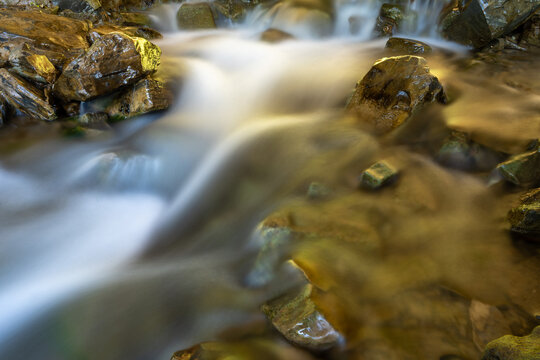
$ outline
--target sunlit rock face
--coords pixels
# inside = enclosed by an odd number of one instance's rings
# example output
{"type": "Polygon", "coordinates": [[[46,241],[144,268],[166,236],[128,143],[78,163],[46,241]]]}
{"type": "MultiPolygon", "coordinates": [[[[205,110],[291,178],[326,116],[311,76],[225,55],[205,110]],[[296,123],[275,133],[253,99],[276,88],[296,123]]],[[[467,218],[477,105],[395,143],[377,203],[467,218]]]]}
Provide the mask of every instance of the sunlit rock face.
{"type": "Polygon", "coordinates": [[[54,93],[59,97],[65,100],[74,100],[83,101],[112,92],[122,86],[132,84],[141,78],[154,72],[160,64],[161,49],[143,38],[133,38],[120,33],[112,33],[103,36],[93,44],[87,53],[74,60],[66,67],[54,86],[54,93]]]}
{"type": "Polygon", "coordinates": [[[530,335],[522,337],[507,335],[495,340],[488,344],[481,360],[497,360],[501,359],[510,360],[535,360],[540,358],[540,326],[537,326],[530,335]]]}
{"type": "Polygon", "coordinates": [[[30,116],[36,118],[43,120],[54,120],[56,116],[54,108],[49,104],[43,92],[27,82],[5,69],[0,69],[0,98],[12,108],[30,116]]]}
{"type": "Polygon", "coordinates": [[[540,8],[540,3],[536,0],[468,0],[451,9],[442,17],[441,26],[443,35],[448,39],[479,48],[485,46],[492,40],[508,33],[523,23],[533,13],[540,8]]]}
{"type": "Polygon", "coordinates": [[[86,36],[89,30],[90,26],[87,22],[34,11],[22,11],[0,10],[0,38],[3,43],[26,43],[40,55],[46,55],[53,64],[58,67],[62,66],[64,61],[81,54],[89,47],[86,36]]]}
{"type": "Polygon", "coordinates": [[[423,58],[415,56],[400,56],[396,57],[384,58],[376,62],[363,79],[357,84],[355,92],[346,108],[360,120],[372,124],[376,132],[385,133],[399,126],[424,105],[437,102],[444,103],[446,99],[442,86],[437,78],[431,74],[427,65],[427,61],[423,58]]]}

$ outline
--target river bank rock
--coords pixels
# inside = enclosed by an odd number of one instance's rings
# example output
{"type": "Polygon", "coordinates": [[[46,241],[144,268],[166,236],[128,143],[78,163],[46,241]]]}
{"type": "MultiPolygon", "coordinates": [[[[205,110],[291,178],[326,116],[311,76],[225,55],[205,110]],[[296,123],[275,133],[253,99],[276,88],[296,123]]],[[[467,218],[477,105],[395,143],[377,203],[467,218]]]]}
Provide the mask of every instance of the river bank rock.
{"type": "Polygon", "coordinates": [[[492,40],[507,34],[515,29],[527,20],[536,10],[540,8],[540,2],[533,0],[491,0],[487,1],[477,0],[468,0],[459,4],[442,15],[441,24],[441,29],[442,33],[447,39],[477,48],[481,48],[485,46],[492,40]]]}
{"type": "Polygon", "coordinates": [[[482,357],[482,360],[498,360],[502,359],[507,360],[536,360],[540,358],[540,326],[537,326],[530,335],[522,337],[507,335],[500,338],[489,343],[486,348],[482,357]]]}
{"type": "Polygon", "coordinates": [[[540,188],[538,188],[528,192],[521,196],[519,205],[511,209],[508,214],[508,219],[511,225],[511,231],[526,235],[533,239],[540,240],[540,188]]]}
{"type": "Polygon", "coordinates": [[[209,29],[216,28],[216,24],[212,10],[208,3],[183,3],[179,10],[178,9],[177,18],[178,26],[182,29],[188,30],[205,29],[209,29]]]}
{"type": "Polygon", "coordinates": [[[296,345],[315,351],[327,350],[338,345],[341,340],[341,336],[321,313],[311,298],[313,290],[313,286],[309,284],[303,287],[299,290],[270,301],[261,308],[274,326],[286,339],[296,345]]]}
{"type": "Polygon", "coordinates": [[[446,103],[446,97],[442,86],[437,78],[430,73],[426,59],[409,55],[386,58],[377,61],[361,81],[357,83],[355,91],[347,106],[347,111],[356,116],[359,120],[372,124],[376,132],[385,133],[399,126],[413,114],[425,105],[432,103],[446,103]]]}
{"type": "Polygon", "coordinates": [[[160,63],[161,49],[144,38],[133,38],[120,33],[111,33],[103,36],[94,43],[85,54],[77,58],[67,65],[54,85],[53,91],[57,96],[66,101],[74,100],[84,101],[113,92],[121,87],[135,83],[139,79],[156,71],[160,63]]]}
{"type": "Polygon", "coordinates": [[[19,111],[30,116],[38,119],[50,121],[57,118],[54,108],[49,103],[44,93],[26,81],[13,74],[5,69],[0,69],[0,97],[5,103],[9,105],[12,110],[19,111]]]}
{"type": "Polygon", "coordinates": [[[27,43],[30,48],[38,54],[47,56],[52,63],[58,67],[62,67],[64,61],[82,54],[88,49],[89,45],[86,39],[86,35],[90,29],[90,25],[86,22],[49,14],[32,11],[20,11],[4,10],[0,9],[0,40],[3,42],[27,43]],[[56,53],[56,56],[49,56],[49,53],[56,53]],[[37,49],[41,49],[38,53],[37,49]]]}
{"type": "Polygon", "coordinates": [[[151,79],[144,79],[135,84],[132,88],[126,90],[116,98],[106,110],[112,121],[118,121],[148,113],[157,111],[166,110],[172,100],[172,94],[165,88],[164,84],[159,81],[151,79]]]}
{"type": "Polygon", "coordinates": [[[392,37],[386,43],[385,48],[389,51],[394,53],[398,53],[402,55],[414,55],[429,54],[432,52],[432,48],[427,44],[420,41],[409,39],[404,38],[392,37]]]}
{"type": "Polygon", "coordinates": [[[540,147],[533,150],[522,154],[516,155],[506,161],[499,164],[496,169],[501,176],[507,181],[516,185],[526,187],[536,184],[540,181],[540,147]]]}

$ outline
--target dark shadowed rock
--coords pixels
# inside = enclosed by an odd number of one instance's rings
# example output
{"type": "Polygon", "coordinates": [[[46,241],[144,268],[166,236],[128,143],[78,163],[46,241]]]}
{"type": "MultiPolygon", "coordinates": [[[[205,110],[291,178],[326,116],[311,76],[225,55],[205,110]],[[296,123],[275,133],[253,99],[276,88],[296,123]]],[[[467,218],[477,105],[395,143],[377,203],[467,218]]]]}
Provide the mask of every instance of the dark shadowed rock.
{"type": "Polygon", "coordinates": [[[183,3],[179,10],[178,9],[177,18],[178,26],[182,29],[190,30],[201,29],[209,29],[216,28],[216,24],[214,18],[211,7],[208,3],[197,3],[193,4],[189,3],[183,3]]]}
{"type": "Polygon", "coordinates": [[[123,86],[132,84],[141,78],[155,71],[160,63],[161,49],[144,38],[133,38],[121,33],[111,33],[103,36],[95,42],[85,54],[74,60],[64,69],[54,86],[54,93],[59,97],[65,100],[85,101],[98,96],[110,93],[123,86]]]}
{"type": "Polygon", "coordinates": [[[253,6],[255,4],[245,2],[241,0],[217,0],[212,3],[215,10],[222,15],[227,18],[233,21],[238,21],[244,18],[245,13],[248,7],[253,6]]]}
{"type": "Polygon", "coordinates": [[[258,359],[267,360],[312,360],[311,355],[290,345],[284,343],[262,339],[251,339],[246,341],[222,342],[205,342],[188,349],[179,351],[173,354],[171,360],[219,360],[223,359],[246,360],[258,359]]]}
{"type": "Polygon", "coordinates": [[[0,98],[0,127],[4,124],[7,119],[7,106],[6,101],[0,98]]]}
{"type": "Polygon", "coordinates": [[[444,36],[449,39],[467,45],[471,45],[477,48],[485,46],[492,40],[507,34],[526,21],[529,16],[540,7],[540,3],[536,0],[466,0],[468,1],[459,2],[458,6],[448,10],[442,17],[441,22],[441,29],[444,36]]]}
{"type": "Polygon", "coordinates": [[[411,55],[428,54],[432,52],[432,48],[428,44],[415,40],[403,38],[392,37],[386,42],[385,48],[394,53],[398,53],[402,55],[406,55],[407,54],[411,55]]]}
{"type": "Polygon", "coordinates": [[[540,359],[540,326],[537,326],[530,335],[522,337],[507,335],[491,342],[487,345],[483,355],[482,360],[536,360],[540,359]]]}
{"type": "Polygon", "coordinates": [[[348,111],[356,115],[358,119],[372,124],[377,132],[382,133],[387,132],[399,126],[424,105],[435,102],[446,103],[446,98],[442,86],[437,78],[430,73],[426,60],[416,56],[399,56],[395,57],[384,58],[376,62],[369,72],[357,85],[354,93],[347,106],[348,111]]]}
{"type": "MultiPolygon", "coordinates": [[[[34,11],[22,11],[0,10],[0,41],[7,42],[11,41],[26,42],[33,48],[43,49],[44,52],[52,52],[62,54],[64,58],[68,59],[79,55],[85,51],[89,45],[86,39],[86,35],[89,30],[90,25],[86,22],[34,11]]],[[[42,53],[37,54],[45,55],[54,63],[53,58],[55,58],[42,53]]]]}
{"type": "Polygon", "coordinates": [[[131,88],[126,90],[117,98],[113,102],[106,110],[113,121],[117,121],[151,112],[166,110],[169,106],[171,99],[171,93],[165,88],[164,84],[159,81],[151,79],[145,79],[140,81],[131,88]]]}
{"type": "Polygon", "coordinates": [[[526,187],[534,184],[540,181],[540,149],[537,149],[521,154],[513,156],[513,157],[506,161],[497,165],[497,170],[502,177],[513,184],[526,187]]]}
{"type": "Polygon", "coordinates": [[[540,12],[536,11],[538,12],[532,16],[525,25],[523,33],[520,40],[520,46],[529,47],[533,46],[540,47],[540,12]]]}
{"type": "MultiPolygon", "coordinates": [[[[53,4],[58,7],[62,10],[67,9],[71,10],[75,12],[91,12],[100,8],[102,4],[100,0],[52,0],[53,4]]],[[[105,2],[108,0],[104,0],[105,2]]]]}
{"type": "Polygon", "coordinates": [[[14,110],[16,110],[35,118],[43,120],[52,120],[56,119],[55,109],[49,104],[44,94],[38,89],[29,83],[6,70],[7,69],[0,69],[0,98],[14,110]]]}
{"type": "Polygon", "coordinates": [[[516,207],[510,210],[508,214],[508,219],[511,225],[511,230],[515,232],[525,234],[536,239],[540,239],[540,187],[524,194],[520,199],[520,204],[516,207]]]}
{"type": "Polygon", "coordinates": [[[262,306],[262,309],[277,330],[288,340],[294,344],[313,350],[326,350],[335,346],[340,342],[341,336],[320,312],[311,298],[313,289],[312,285],[308,284],[299,290],[273,300],[262,306]]]}

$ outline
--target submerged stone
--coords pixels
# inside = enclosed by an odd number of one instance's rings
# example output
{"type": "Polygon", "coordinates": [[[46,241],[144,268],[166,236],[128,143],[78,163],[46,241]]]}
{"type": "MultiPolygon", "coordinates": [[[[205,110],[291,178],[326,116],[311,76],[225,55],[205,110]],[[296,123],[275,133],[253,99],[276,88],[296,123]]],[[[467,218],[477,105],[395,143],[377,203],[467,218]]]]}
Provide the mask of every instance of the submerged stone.
{"type": "Polygon", "coordinates": [[[516,207],[510,210],[508,214],[508,219],[511,225],[511,230],[515,232],[525,234],[536,239],[540,239],[540,187],[524,194],[520,199],[520,204],[516,207]]]}
{"type": "Polygon", "coordinates": [[[446,97],[442,86],[437,78],[431,74],[424,58],[416,56],[406,55],[386,58],[377,61],[366,75],[357,85],[354,93],[346,108],[349,112],[355,114],[358,119],[372,124],[378,133],[387,132],[399,126],[424,105],[437,102],[446,103],[446,97]]]}
{"type": "Polygon", "coordinates": [[[393,37],[386,42],[385,48],[392,52],[403,54],[403,55],[408,54],[413,55],[424,54],[428,54],[432,52],[432,48],[428,44],[415,40],[403,38],[393,37]]]}
{"type": "Polygon", "coordinates": [[[308,353],[282,342],[271,341],[262,339],[253,339],[245,341],[209,342],[202,343],[187,349],[178,351],[173,354],[171,360],[223,360],[227,359],[242,360],[262,359],[269,360],[312,360],[313,358],[308,353]]]}
{"type": "Polygon", "coordinates": [[[313,289],[312,285],[308,284],[298,291],[286,295],[273,300],[263,305],[262,309],[277,330],[289,341],[299,346],[312,350],[326,350],[336,346],[341,341],[341,336],[327,320],[317,307],[311,298],[313,289]]]}
{"type": "Polygon", "coordinates": [[[319,199],[324,198],[330,195],[331,191],[327,186],[321,183],[317,182],[311,182],[309,186],[307,192],[307,197],[310,199],[319,199]]]}
{"type": "Polygon", "coordinates": [[[126,90],[118,97],[114,101],[106,110],[110,117],[115,121],[148,113],[157,111],[166,110],[169,106],[171,99],[171,94],[160,81],[149,79],[145,79],[140,81],[131,88],[126,90]]]}
{"type": "Polygon", "coordinates": [[[52,120],[56,119],[55,109],[49,104],[43,92],[36,88],[34,86],[5,69],[0,69],[0,98],[14,110],[19,111],[32,117],[43,120],[52,120]]]}
{"type": "Polygon", "coordinates": [[[295,38],[290,34],[286,32],[276,29],[268,29],[261,34],[261,40],[267,42],[272,43],[276,43],[288,40],[295,38]]]}
{"type": "Polygon", "coordinates": [[[507,34],[526,21],[528,17],[540,8],[540,2],[533,0],[468,0],[459,3],[457,7],[450,9],[442,16],[441,25],[442,34],[448,39],[478,48],[485,46],[492,40],[507,34]]]}
{"type": "Polygon", "coordinates": [[[398,175],[398,170],[386,161],[379,161],[367,169],[361,174],[360,179],[360,186],[364,188],[373,190],[378,189],[390,183],[396,179],[398,175]]]}
{"type": "Polygon", "coordinates": [[[203,29],[209,29],[216,28],[216,24],[212,10],[208,3],[183,3],[179,10],[178,9],[177,18],[178,26],[182,29],[190,30],[203,29]]]}
{"type": "Polygon", "coordinates": [[[540,326],[537,326],[530,335],[522,337],[507,335],[491,342],[487,345],[483,355],[482,360],[536,360],[540,359],[540,326]]]}
{"type": "Polygon", "coordinates": [[[523,186],[529,186],[537,183],[540,179],[540,148],[535,149],[535,150],[514,156],[508,160],[498,165],[496,169],[506,180],[516,185],[523,186]]]}
{"type": "Polygon", "coordinates": [[[74,60],[66,67],[54,85],[54,93],[59,97],[67,101],[71,100],[84,101],[113,92],[123,86],[132,84],[141,78],[156,71],[160,63],[161,49],[145,39],[132,37],[119,33],[110,33],[103,36],[95,42],[85,54],[74,60]]]}

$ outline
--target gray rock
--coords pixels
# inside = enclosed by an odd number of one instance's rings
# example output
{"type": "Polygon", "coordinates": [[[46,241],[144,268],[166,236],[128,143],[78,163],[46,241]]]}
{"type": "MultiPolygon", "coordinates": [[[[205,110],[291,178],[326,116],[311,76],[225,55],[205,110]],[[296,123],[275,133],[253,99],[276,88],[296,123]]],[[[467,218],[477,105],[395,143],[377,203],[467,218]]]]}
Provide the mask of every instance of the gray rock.
{"type": "Polygon", "coordinates": [[[525,153],[514,156],[508,160],[498,165],[496,169],[507,181],[517,185],[526,187],[537,183],[540,179],[540,148],[536,148],[536,149],[525,153]]]}
{"type": "Polygon", "coordinates": [[[178,9],[177,18],[178,26],[182,29],[190,30],[203,29],[209,29],[216,28],[216,24],[212,10],[208,3],[183,3],[179,10],[178,9]]]}
{"type": "Polygon", "coordinates": [[[161,49],[145,39],[132,37],[119,33],[111,33],[103,36],[94,43],[85,54],[77,58],[68,64],[54,85],[54,93],[59,97],[67,101],[71,100],[84,101],[113,92],[121,87],[135,83],[141,78],[156,71],[160,63],[161,49]]]}
{"type": "Polygon", "coordinates": [[[57,117],[54,109],[48,102],[43,92],[38,89],[26,81],[13,74],[5,69],[0,69],[0,99],[14,110],[19,111],[31,117],[43,120],[53,120],[57,117]]]}
{"type": "Polygon", "coordinates": [[[449,39],[464,44],[480,48],[486,45],[492,40],[500,37],[512,31],[527,20],[528,17],[540,8],[540,3],[536,0],[466,0],[468,1],[459,2],[459,6],[452,8],[442,16],[441,25],[442,34],[449,39]]]}
{"type": "Polygon", "coordinates": [[[273,300],[263,305],[262,309],[277,330],[289,341],[301,347],[317,351],[329,349],[336,346],[341,340],[341,336],[327,320],[317,307],[312,298],[313,286],[309,284],[299,290],[273,300]]]}
{"type": "Polygon", "coordinates": [[[58,6],[62,10],[67,9],[76,12],[91,12],[100,8],[102,5],[100,0],[52,0],[54,6],[58,6]]]}
{"type": "Polygon", "coordinates": [[[356,89],[347,106],[348,112],[354,114],[358,119],[372,124],[376,132],[385,133],[399,126],[413,114],[427,104],[438,102],[445,103],[446,97],[442,86],[437,78],[430,73],[426,60],[421,57],[408,55],[385,58],[377,61],[363,79],[357,83],[356,89]]]}

